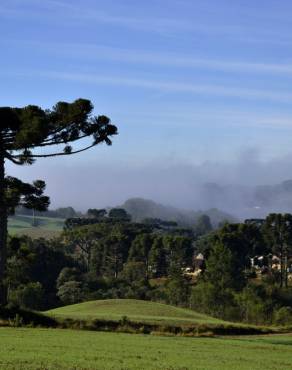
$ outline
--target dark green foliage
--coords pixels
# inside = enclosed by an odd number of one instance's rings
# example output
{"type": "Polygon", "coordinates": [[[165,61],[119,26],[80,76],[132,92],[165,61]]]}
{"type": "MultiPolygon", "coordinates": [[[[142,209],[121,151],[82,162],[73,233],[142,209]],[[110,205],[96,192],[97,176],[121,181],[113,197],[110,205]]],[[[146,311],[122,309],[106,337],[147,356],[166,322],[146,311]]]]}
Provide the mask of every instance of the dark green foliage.
{"type": "Polygon", "coordinates": [[[161,236],[156,236],[154,239],[149,256],[149,267],[150,273],[152,277],[162,277],[167,275],[167,265],[166,252],[164,248],[163,241],[163,237],[161,236]]]}
{"type": "Polygon", "coordinates": [[[198,218],[195,225],[195,234],[198,236],[204,235],[210,233],[213,229],[210,218],[208,215],[202,215],[198,217],[198,218]]]}
{"type": "Polygon", "coordinates": [[[234,296],[232,290],[228,289],[224,290],[217,290],[216,286],[208,282],[202,282],[196,286],[192,290],[190,300],[190,305],[192,309],[209,314],[222,319],[227,319],[236,321],[237,317],[233,313],[235,307],[234,300],[234,296]]]}
{"type": "Polygon", "coordinates": [[[193,251],[192,241],[190,238],[183,236],[167,235],[163,237],[163,244],[165,252],[166,257],[167,271],[169,275],[176,274],[177,271],[181,272],[182,267],[192,266],[192,260],[194,249],[193,251]]]}
{"type": "MultiPolygon", "coordinates": [[[[101,222],[101,219],[99,218],[78,218],[74,217],[74,218],[67,218],[64,224],[64,230],[71,230],[76,227],[92,225],[97,224],[101,222]]],[[[105,218],[102,222],[111,222],[111,220],[105,218]]]]}
{"type": "Polygon", "coordinates": [[[19,304],[21,295],[30,294],[33,290],[31,284],[39,284],[44,294],[38,296],[39,298],[30,305],[26,299],[23,305],[28,308],[36,308],[41,309],[54,306],[58,303],[56,296],[56,283],[61,270],[65,267],[74,267],[75,262],[72,258],[64,253],[64,247],[57,242],[49,241],[43,239],[33,240],[27,237],[11,238],[9,241],[9,250],[7,268],[7,282],[9,286],[9,300],[15,301],[17,295],[19,304]]]}
{"type": "Polygon", "coordinates": [[[275,314],[280,306],[292,305],[291,298],[291,293],[279,290],[277,286],[283,286],[284,277],[286,269],[282,267],[281,271],[271,269],[271,252],[281,256],[282,263],[288,263],[288,252],[291,244],[290,233],[290,220],[289,215],[271,215],[265,220],[249,220],[243,224],[225,224],[220,229],[200,238],[196,243],[198,250],[203,253],[206,258],[206,270],[203,277],[193,289],[191,302],[193,308],[204,311],[219,317],[259,324],[275,322],[275,314]],[[267,275],[263,275],[260,280],[255,271],[251,269],[250,258],[258,254],[263,255],[262,260],[266,267],[267,275]],[[255,278],[259,283],[253,285],[250,281],[255,278]]]}
{"type": "MultiPolygon", "coordinates": [[[[52,110],[44,110],[39,107],[31,105],[23,108],[18,108],[4,107],[0,108],[1,135],[6,153],[7,158],[17,162],[28,163],[39,155],[32,152],[35,148],[59,144],[63,146],[63,151],[64,155],[73,153],[75,151],[68,145],[84,137],[93,137],[92,146],[104,141],[108,144],[112,144],[108,137],[117,133],[116,127],[110,124],[110,120],[106,116],[92,117],[90,115],[93,109],[91,102],[85,99],[78,99],[72,103],[60,102],[55,105],[52,110]],[[13,151],[21,151],[21,154],[14,154],[13,151]]],[[[49,156],[55,153],[47,155],[49,156]]]]}
{"type": "Polygon", "coordinates": [[[189,283],[187,282],[181,274],[178,274],[178,275],[167,282],[165,290],[167,303],[174,305],[186,307],[189,307],[190,287],[189,283]]]}
{"type": "Polygon", "coordinates": [[[80,302],[84,296],[82,290],[82,285],[80,282],[74,281],[68,281],[61,285],[59,286],[58,290],[57,295],[60,299],[62,303],[67,304],[72,304],[80,302]]]}
{"type": "Polygon", "coordinates": [[[9,215],[13,215],[17,206],[21,205],[27,209],[31,209],[39,211],[44,211],[49,207],[50,201],[48,197],[43,195],[46,186],[44,181],[38,180],[34,181],[33,184],[24,183],[20,180],[16,178],[10,176],[5,178],[6,186],[6,191],[5,195],[6,199],[7,211],[9,215]]]}
{"type": "Polygon", "coordinates": [[[233,259],[232,252],[222,243],[218,242],[213,248],[208,259],[207,258],[205,276],[206,280],[214,286],[216,290],[224,291],[229,289],[236,288],[237,284],[237,280],[236,271],[234,271],[233,263],[233,259]]]}
{"type": "Polygon", "coordinates": [[[18,307],[11,305],[10,307],[6,307],[0,306],[0,319],[6,320],[8,324],[13,322],[16,318],[20,325],[22,325],[50,328],[56,328],[59,324],[55,319],[37,312],[35,312],[28,310],[22,309],[18,307]]]}
{"type": "Polygon", "coordinates": [[[49,199],[43,195],[45,184],[41,181],[37,181],[31,186],[11,177],[5,177],[5,162],[9,161],[16,165],[33,164],[37,158],[43,158],[69,155],[82,152],[104,142],[109,145],[111,144],[111,136],[117,134],[117,129],[106,116],[95,117],[91,115],[93,108],[92,103],[86,99],[79,99],[71,103],[59,102],[50,110],[45,110],[39,107],[31,105],[22,108],[0,107],[0,302],[6,303],[7,297],[7,288],[5,284],[7,256],[7,223],[9,213],[13,213],[15,208],[20,205],[41,211],[47,210],[49,199]],[[91,142],[80,148],[75,146],[78,140],[91,138],[91,142]],[[50,149],[51,145],[55,148],[45,154],[40,152],[41,147],[50,149]]]}
{"type": "MultiPolygon", "coordinates": [[[[104,218],[106,216],[107,212],[105,209],[88,209],[87,214],[90,217],[98,219],[100,218],[104,218]]],[[[67,218],[69,218],[68,216],[67,218]]]]}
{"type": "Polygon", "coordinates": [[[10,303],[14,304],[13,305],[21,307],[25,309],[32,309],[39,310],[45,308],[44,303],[44,290],[39,282],[32,282],[24,285],[20,285],[15,289],[10,292],[8,298],[10,303]]]}
{"type": "Polygon", "coordinates": [[[280,304],[280,300],[278,298],[278,293],[277,288],[263,285],[248,284],[241,292],[237,294],[235,298],[239,311],[239,316],[241,321],[248,322],[256,324],[273,323],[273,318],[274,310],[277,309],[277,304],[280,304]]]}
{"type": "Polygon", "coordinates": [[[131,284],[133,282],[144,282],[146,278],[146,271],[144,262],[126,262],[128,263],[124,264],[123,270],[121,274],[121,279],[122,279],[131,284]]]}
{"type": "Polygon", "coordinates": [[[140,234],[136,236],[136,237],[131,244],[131,246],[129,252],[129,261],[133,261],[137,262],[141,264],[141,269],[144,273],[144,277],[147,278],[150,272],[149,259],[150,249],[151,251],[154,236],[148,233],[149,234],[145,233],[144,234],[140,234]]]}
{"type": "Polygon", "coordinates": [[[58,208],[54,211],[48,211],[46,215],[49,217],[57,217],[66,219],[71,218],[76,216],[76,211],[71,207],[61,207],[63,208],[58,208]]]}
{"type": "MultiPolygon", "coordinates": [[[[186,234],[176,233],[177,228],[162,229],[150,222],[138,223],[103,216],[94,224],[82,226],[75,226],[65,231],[59,240],[48,242],[44,240],[33,241],[28,238],[11,238],[9,245],[8,281],[10,288],[10,302],[31,308],[46,307],[98,299],[119,298],[131,298],[160,301],[180,306],[187,306],[223,319],[258,324],[270,324],[285,321],[284,315],[292,305],[292,293],[290,289],[281,289],[278,285],[278,272],[268,269],[266,275],[259,276],[255,269],[251,269],[250,258],[260,251],[270,253],[273,247],[266,242],[267,234],[261,224],[254,223],[236,224],[224,224],[222,228],[200,237],[194,245],[194,238],[186,234]],[[200,275],[193,276],[194,258],[199,252],[203,252],[205,259],[204,268],[200,275]]],[[[269,255],[262,260],[269,262],[269,255]]]]}
{"type": "Polygon", "coordinates": [[[66,267],[62,269],[57,279],[56,283],[56,287],[59,289],[61,286],[70,281],[81,281],[82,279],[81,272],[75,267],[72,268],[66,267]]]}
{"type": "Polygon", "coordinates": [[[272,252],[278,255],[280,259],[280,285],[281,287],[285,286],[287,289],[288,283],[288,276],[287,272],[288,266],[288,258],[292,256],[292,214],[270,214],[266,219],[263,226],[263,230],[266,241],[272,250],[272,252]]]}
{"type": "Polygon", "coordinates": [[[282,307],[278,310],[276,312],[275,317],[275,321],[277,325],[284,325],[282,326],[288,325],[292,325],[292,307],[290,306],[286,307],[282,307]]]}
{"type": "Polygon", "coordinates": [[[123,221],[131,221],[131,216],[122,208],[112,208],[109,212],[108,214],[109,218],[116,220],[123,221]]]}

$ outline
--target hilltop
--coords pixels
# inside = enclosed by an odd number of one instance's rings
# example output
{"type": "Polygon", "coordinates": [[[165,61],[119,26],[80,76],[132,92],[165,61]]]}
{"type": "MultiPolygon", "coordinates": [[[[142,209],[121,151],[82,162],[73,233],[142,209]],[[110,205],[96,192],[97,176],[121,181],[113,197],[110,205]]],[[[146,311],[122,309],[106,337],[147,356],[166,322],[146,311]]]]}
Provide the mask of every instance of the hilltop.
{"type": "Polygon", "coordinates": [[[167,221],[175,221],[181,226],[189,227],[193,227],[196,222],[200,216],[205,215],[209,215],[213,227],[217,227],[219,223],[226,221],[233,222],[237,221],[235,217],[228,213],[218,210],[220,209],[212,208],[204,211],[200,210],[197,211],[180,209],[170,206],[160,204],[148,199],[140,198],[130,198],[123,204],[120,207],[125,209],[132,217],[133,221],[139,222],[147,218],[156,218],[167,221]]]}
{"type": "Polygon", "coordinates": [[[107,300],[103,300],[91,301],[67,306],[47,311],[46,314],[58,318],[66,318],[84,320],[92,320],[96,319],[117,321],[122,319],[125,316],[132,321],[150,323],[177,324],[189,324],[206,323],[210,324],[223,323],[224,321],[205,315],[196,312],[191,310],[155,302],[132,299],[109,299],[107,300]]]}

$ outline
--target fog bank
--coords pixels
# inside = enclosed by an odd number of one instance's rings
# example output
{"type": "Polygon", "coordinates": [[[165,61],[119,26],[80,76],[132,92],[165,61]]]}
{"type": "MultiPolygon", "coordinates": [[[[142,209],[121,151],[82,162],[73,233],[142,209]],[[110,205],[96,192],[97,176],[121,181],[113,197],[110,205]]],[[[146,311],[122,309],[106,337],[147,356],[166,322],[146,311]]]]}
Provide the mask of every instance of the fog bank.
{"type": "Polygon", "coordinates": [[[242,218],[260,216],[268,212],[292,211],[292,186],[288,183],[280,185],[283,181],[292,179],[292,154],[279,158],[267,161],[262,161],[259,154],[256,150],[252,149],[241,153],[228,161],[210,161],[196,164],[171,161],[167,164],[163,161],[150,162],[139,165],[121,160],[114,163],[103,163],[99,158],[95,161],[68,160],[40,161],[30,167],[22,167],[8,166],[9,174],[21,177],[24,181],[30,181],[34,179],[44,179],[47,183],[47,193],[51,196],[52,207],[71,205],[78,210],[85,210],[91,207],[100,207],[115,206],[132,197],[141,197],[165,204],[187,209],[202,210],[215,207],[242,218]]]}

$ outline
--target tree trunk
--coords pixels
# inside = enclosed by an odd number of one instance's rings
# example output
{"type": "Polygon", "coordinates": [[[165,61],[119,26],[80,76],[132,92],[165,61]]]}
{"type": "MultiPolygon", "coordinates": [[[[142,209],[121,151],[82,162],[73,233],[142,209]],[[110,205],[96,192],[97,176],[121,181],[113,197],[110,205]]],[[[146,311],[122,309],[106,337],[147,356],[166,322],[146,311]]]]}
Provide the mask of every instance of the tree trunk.
{"type": "Polygon", "coordinates": [[[1,142],[0,144],[0,305],[6,305],[7,301],[7,288],[5,283],[6,271],[7,247],[7,229],[8,219],[6,202],[5,197],[5,162],[3,150],[1,150],[1,142]]]}
{"type": "Polygon", "coordinates": [[[285,270],[285,288],[288,288],[288,258],[287,253],[286,251],[285,256],[284,268],[285,270]]]}
{"type": "Polygon", "coordinates": [[[280,253],[280,288],[283,288],[284,278],[284,264],[283,251],[283,247],[281,244],[280,253]]]}
{"type": "Polygon", "coordinates": [[[36,224],[35,214],[35,210],[33,208],[32,212],[33,210],[33,222],[32,226],[34,227],[38,226],[36,224]]]}

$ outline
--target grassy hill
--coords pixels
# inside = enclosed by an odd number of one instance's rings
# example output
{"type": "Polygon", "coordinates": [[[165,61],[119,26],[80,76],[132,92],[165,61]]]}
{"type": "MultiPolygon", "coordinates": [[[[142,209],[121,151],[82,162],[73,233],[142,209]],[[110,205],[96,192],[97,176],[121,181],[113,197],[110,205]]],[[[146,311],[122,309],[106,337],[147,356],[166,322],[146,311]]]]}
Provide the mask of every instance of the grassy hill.
{"type": "Polygon", "coordinates": [[[33,219],[31,216],[17,215],[9,218],[8,226],[9,234],[12,235],[27,235],[33,238],[43,237],[46,238],[52,238],[59,235],[63,228],[64,223],[64,219],[44,217],[36,217],[37,226],[35,228],[33,225],[33,219]]]}
{"type": "Polygon", "coordinates": [[[86,320],[100,319],[117,321],[125,316],[132,321],[149,323],[178,324],[206,323],[210,324],[223,323],[223,321],[190,310],[154,302],[130,299],[110,299],[108,300],[104,300],[92,301],[63,307],[48,311],[45,313],[51,316],[58,318],[68,318],[86,320]]]}

